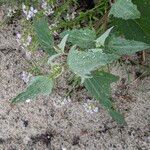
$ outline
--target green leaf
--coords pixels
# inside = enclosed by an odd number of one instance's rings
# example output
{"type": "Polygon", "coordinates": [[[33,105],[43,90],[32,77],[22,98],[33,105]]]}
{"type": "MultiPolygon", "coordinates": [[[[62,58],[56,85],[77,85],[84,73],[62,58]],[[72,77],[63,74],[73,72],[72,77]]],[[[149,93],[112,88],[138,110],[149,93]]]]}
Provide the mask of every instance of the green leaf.
{"type": "Polygon", "coordinates": [[[100,71],[95,71],[97,72],[92,73],[92,78],[88,78],[86,80],[85,78],[84,85],[91,95],[103,105],[108,112],[112,117],[115,120],[120,124],[124,124],[125,122],[125,121],[122,115],[114,109],[114,105],[110,99],[111,95],[111,89],[110,84],[117,81],[118,79],[118,77],[108,73],[100,71]]]}
{"type": "Polygon", "coordinates": [[[127,20],[127,21],[120,19],[115,19],[114,17],[113,25],[118,27],[118,29],[125,38],[128,39],[132,40],[146,42],[144,43],[150,44],[150,9],[150,0],[132,0],[137,6],[139,11],[141,12],[141,16],[140,19],[132,20],[127,20]]]}
{"type": "MultiPolygon", "coordinates": [[[[111,96],[111,93],[110,84],[117,81],[119,79],[118,77],[106,72],[100,71],[94,71],[96,72],[92,73],[92,77],[90,78],[85,79],[85,80],[84,84],[87,89],[94,98],[103,103],[106,103],[104,102],[106,101],[102,102],[102,101],[106,99],[108,102],[108,100],[111,96]]],[[[112,106],[112,105],[107,105],[104,107],[111,108],[112,106]]],[[[109,104],[111,102],[107,103],[109,104]]]]}
{"type": "Polygon", "coordinates": [[[69,35],[68,34],[64,36],[62,40],[58,46],[61,50],[63,53],[64,51],[68,37],[69,35]]]}
{"type": "Polygon", "coordinates": [[[36,96],[41,95],[49,95],[51,92],[53,87],[53,83],[54,84],[52,79],[46,76],[37,76],[33,78],[25,91],[21,93],[12,100],[12,104],[13,103],[23,102],[29,99],[33,100],[36,96]]]}
{"type": "Polygon", "coordinates": [[[113,54],[106,54],[100,49],[90,49],[87,51],[78,51],[75,46],[71,48],[68,55],[67,62],[69,66],[69,67],[72,71],[83,79],[88,77],[91,73],[90,72],[100,67],[104,66],[109,63],[113,62],[114,60],[118,59],[118,56],[113,54]]]}
{"type": "Polygon", "coordinates": [[[76,45],[80,47],[81,48],[90,48],[94,47],[95,43],[95,41],[94,41],[96,38],[96,34],[94,30],[86,29],[72,29],[74,30],[70,30],[62,32],[61,35],[62,37],[66,35],[67,34],[69,34],[68,41],[69,42],[74,45],[76,45]]]}
{"type": "Polygon", "coordinates": [[[119,37],[111,37],[110,39],[109,37],[108,43],[106,45],[106,49],[109,53],[110,52],[120,55],[131,55],[135,53],[136,52],[144,50],[150,48],[150,45],[147,44],[142,42],[130,40],[127,40],[123,38],[119,37]]]}
{"type": "Polygon", "coordinates": [[[121,18],[125,20],[131,19],[135,19],[140,18],[140,13],[137,8],[137,6],[133,4],[131,0],[117,0],[112,6],[111,10],[110,11],[109,15],[112,15],[117,18],[121,18]]]}
{"type": "Polygon", "coordinates": [[[42,18],[42,19],[34,21],[34,26],[38,39],[39,42],[44,51],[50,55],[56,54],[56,53],[53,47],[54,45],[54,40],[52,35],[49,29],[47,20],[44,18],[42,18]]]}
{"type": "Polygon", "coordinates": [[[110,109],[108,112],[113,119],[119,124],[123,124],[126,125],[127,124],[125,120],[123,115],[122,115],[117,111],[113,109],[110,109]]]}
{"type": "Polygon", "coordinates": [[[112,26],[110,29],[109,29],[103,34],[98,38],[96,40],[96,47],[100,47],[105,45],[105,42],[110,33],[113,28],[112,26]]]}

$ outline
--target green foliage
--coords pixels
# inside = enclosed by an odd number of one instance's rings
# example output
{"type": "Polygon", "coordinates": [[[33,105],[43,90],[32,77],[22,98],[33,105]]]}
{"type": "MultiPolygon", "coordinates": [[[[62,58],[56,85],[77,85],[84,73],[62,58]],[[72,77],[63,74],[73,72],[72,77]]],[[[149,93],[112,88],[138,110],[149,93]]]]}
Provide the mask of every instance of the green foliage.
{"type": "MultiPolygon", "coordinates": [[[[139,51],[145,50],[150,48],[150,30],[149,26],[150,22],[150,17],[149,13],[150,1],[148,0],[144,0],[144,2],[140,0],[117,0],[112,6],[109,14],[108,7],[108,1],[101,1],[93,8],[84,12],[77,12],[78,16],[68,22],[66,17],[63,22],[61,19],[65,13],[69,12],[69,6],[77,3],[73,0],[67,0],[66,3],[59,7],[59,6],[53,9],[59,11],[52,15],[54,16],[49,16],[50,20],[46,19],[46,17],[43,18],[43,13],[39,12],[37,16],[34,16],[33,22],[30,20],[31,29],[33,28],[35,29],[28,31],[34,31],[36,35],[36,38],[31,40],[37,42],[36,45],[40,45],[43,50],[49,55],[46,60],[47,64],[50,65],[50,70],[47,75],[34,77],[34,78],[29,85],[26,90],[17,96],[12,100],[12,103],[22,102],[29,99],[33,99],[40,94],[45,95],[49,95],[52,91],[54,80],[60,76],[66,69],[70,69],[76,76],[78,80],[76,83],[82,82],[91,95],[104,106],[104,107],[116,122],[120,124],[125,124],[124,117],[115,109],[115,105],[111,100],[111,83],[118,81],[118,77],[106,72],[102,71],[107,65],[112,63],[117,60],[124,55],[131,55],[139,51]],[[59,35],[63,38],[59,44],[55,44],[53,35],[52,31],[60,31],[60,29],[66,29],[59,35]],[[97,38],[95,29],[94,31],[95,24],[92,24],[94,19],[102,26],[97,30],[103,29],[107,30],[101,35],[97,38]],[[108,14],[113,16],[113,23],[115,27],[112,27],[108,29],[106,29],[108,20],[108,14]],[[49,22],[53,22],[55,19],[57,24],[58,21],[58,26],[53,28],[49,29],[49,22]],[[81,25],[85,27],[84,22],[88,25],[86,28],[74,29],[75,26],[80,27],[81,25]],[[54,60],[60,58],[58,57],[63,57],[64,60],[55,62],[54,60]],[[68,47],[66,47],[66,43],[69,43],[69,47],[72,47],[68,53],[68,47]],[[73,28],[71,31],[67,29],[73,28]],[[103,18],[98,18],[101,16],[103,18]],[[93,30],[89,29],[92,28],[93,30]],[[111,29],[116,28],[113,30],[111,29]]],[[[39,0],[35,0],[32,4],[37,3],[38,9],[41,8],[39,0]]],[[[48,0],[47,2],[50,4],[55,4],[55,0],[48,0]]],[[[29,0],[26,0],[29,4],[28,7],[32,6],[29,0]]],[[[29,34],[34,36],[34,32],[29,34]]]]}
{"type": "Polygon", "coordinates": [[[117,0],[113,5],[110,11],[110,15],[113,15],[114,17],[121,18],[126,20],[131,19],[135,19],[140,18],[140,13],[137,9],[137,6],[133,4],[131,0],[117,0]]]}
{"type": "Polygon", "coordinates": [[[119,31],[125,36],[125,38],[137,41],[141,41],[150,44],[150,10],[149,12],[150,4],[150,0],[133,0],[133,2],[137,5],[138,9],[141,13],[141,17],[139,19],[133,20],[126,20],[118,19],[114,18],[113,23],[113,25],[117,26],[119,31]]]}
{"type": "Polygon", "coordinates": [[[109,52],[117,54],[121,56],[124,55],[131,55],[135,53],[136,52],[150,48],[150,45],[146,44],[142,42],[130,40],[127,40],[123,38],[119,37],[114,37],[114,36],[110,38],[109,39],[106,45],[106,50],[109,52]]]}
{"type": "Polygon", "coordinates": [[[16,5],[23,3],[21,2],[25,2],[22,0],[18,0],[18,2],[15,1],[17,0],[0,0],[0,6],[6,4],[12,4],[10,5],[16,4],[14,5],[18,4],[16,5]]]}
{"type": "Polygon", "coordinates": [[[3,5],[8,4],[6,5],[12,6],[14,5],[17,6],[23,5],[21,4],[23,3],[27,5],[32,5],[30,4],[35,5],[36,5],[42,1],[40,0],[31,0],[33,1],[29,0],[0,0],[0,6],[3,5]]]}
{"type": "Polygon", "coordinates": [[[106,108],[108,108],[112,107],[112,105],[110,101],[111,100],[107,101],[111,96],[110,89],[110,84],[117,81],[119,79],[118,77],[106,72],[102,71],[96,71],[92,73],[91,78],[89,78],[85,79],[84,86],[85,84],[85,86],[94,98],[101,102],[102,100],[102,102],[106,108]],[[106,103],[105,104],[105,100],[103,101],[104,100],[102,99],[106,99],[106,103]]]}
{"type": "Polygon", "coordinates": [[[109,29],[98,38],[96,40],[96,47],[99,47],[103,46],[104,48],[105,42],[110,33],[113,28],[112,26],[110,29],[109,29]]]}
{"type": "Polygon", "coordinates": [[[58,46],[62,53],[64,53],[65,48],[67,40],[69,35],[67,33],[63,38],[59,45],[58,46]]]}
{"type": "Polygon", "coordinates": [[[88,77],[89,75],[90,77],[90,72],[98,68],[106,65],[107,64],[112,62],[118,58],[119,57],[113,54],[107,54],[103,53],[102,49],[90,49],[86,51],[78,51],[75,46],[74,47],[73,46],[69,52],[67,62],[69,66],[69,67],[74,73],[78,75],[83,79],[88,77]]]}
{"type": "MultiPolygon", "coordinates": [[[[95,7],[91,9],[84,11],[80,11],[78,15],[72,20],[73,19],[66,21],[68,20],[61,20],[61,21],[56,28],[55,26],[54,29],[55,30],[62,29],[62,28],[66,30],[67,29],[72,29],[73,27],[73,29],[77,27],[81,27],[85,22],[87,27],[91,27],[92,28],[96,20],[97,20],[105,14],[106,10],[109,5],[108,6],[108,1],[104,0],[101,1],[97,1],[95,7]]],[[[71,9],[73,5],[74,4],[70,3],[72,2],[73,2],[78,6],[79,6],[78,2],[85,3],[83,2],[87,2],[87,0],[85,1],[67,0],[66,1],[64,4],[65,9],[63,8],[64,11],[66,8],[67,7],[68,9],[70,5],[70,7],[71,9]],[[71,4],[69,5],[66,4],[69,3],[71,4]],[[70,1],[72,1],[70,2],[69,1],[70,1]]],[[[61,15],[60,14],[65,12],[62,12],[62,7],[64,6],[61,6],[56,10],[60,12],[56,12],[57,17],[59,17],[59,21],[61,19],[61,15]]]]}
{"type": "Polygon", "coordinates": [[[110,99],[111,95],[111,90],[110,85],[112,82],[116,82],[118,79],[119,78],[111,74],[101,71],[97,71],[93,73],[92,72],[92,77],[85,80],[84,84],[86,88],[92,96],[102,104],[110,114],[114,120],[115,120],[120,124],[124,124],[125,122],[122,115],[114,109],[114,105],[110,99]]]}
{"type": "Polygon", "coordinates": [[[50,78],[47,76],[37,76],[33,78],[25,91],[21,93],[12,100],[12,104],[13,103],[23,102],[29,99],[33,100],[33,99],[39,95],[48,95],[52,92],[53,84],[54,84],[52,78],[50,78]]]}
{"type": "Polygon", "coordinates": [[[117,111],[113,109],[110,109],[108,112],[110,115],[118,124],[123,125],[127,125],[126,121],[125,120],[123,115],[122,115],[117,111]]]}
{"type": "Polygon", "coordinates": [[[44,51],[50,55],[52,55],[56,53],[53,46],[54,46],[54,40],[52,35],[49,29],[47,20],[44,18],[40,19],[39,19],[34,22],[34,25],[37,37],[38,37],[38,40],[40,44],[44,51]]]}
{"type": "Polygon", "coordinates": [[[67,34],[69,34],[68,41],[69,42],[74,45],[76,45],[84,49],[85,48],[90,48],[94,47],[95,42],[94,41],[96,38],[96,34],[94,30],[86,29],[78,29],[80,30],[76,29],[72,29],[74,30],[64,31],[61,36],[63,36],[67,34]]]}

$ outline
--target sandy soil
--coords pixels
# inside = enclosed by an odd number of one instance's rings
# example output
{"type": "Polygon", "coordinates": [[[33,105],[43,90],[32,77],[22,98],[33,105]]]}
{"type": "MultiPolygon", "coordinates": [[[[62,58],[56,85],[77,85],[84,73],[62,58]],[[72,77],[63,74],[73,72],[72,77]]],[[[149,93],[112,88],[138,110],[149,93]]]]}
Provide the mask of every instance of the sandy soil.
{"type": "MultiPolygon", "coordinates": [[[[121,82],[120,80],[113,88],[113,97],[120,110],[125,116],[128,125],[124,127],[118,126],[101,106],[101,105],[90,99],[84,89],[75,91],[71,99],[64,101],[63,97],[65,90],[65,77],[62,76],[61,83],[53,93],[53,94],[48,97],[38,97],[37,100],[29,103],[23,103],[13,107],[10,105],[10,101],[15,95],[24,90],[26,85],[19,75],[24,71],[25,71],[28,65],[23,58],[24,53],[17,45],[14,34],[17,29],[14,25],[0,31],[0,150],[124,150],[150,150],[150,89],[149,91],[150,84],[150,77],[145,78],[142,80],[134,82],[129,86],[120,86],[121,82]],[[89,104],[93,104],[96,111],[87,109],[89,104]]],[[[122,68],[116,68],[114,67],[112,72],[119,75],[123,78],[127,78],[122,68]]]]}

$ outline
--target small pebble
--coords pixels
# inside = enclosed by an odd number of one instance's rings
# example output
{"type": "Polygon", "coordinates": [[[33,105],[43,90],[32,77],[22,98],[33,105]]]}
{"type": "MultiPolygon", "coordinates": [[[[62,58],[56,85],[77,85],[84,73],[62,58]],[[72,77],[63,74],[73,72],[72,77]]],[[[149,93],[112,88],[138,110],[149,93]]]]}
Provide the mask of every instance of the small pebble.
{"type": "Polygon", "coordinates": [[[32,99],[27,99],[26,101],[28,104],[31,100],[32,99]]]}

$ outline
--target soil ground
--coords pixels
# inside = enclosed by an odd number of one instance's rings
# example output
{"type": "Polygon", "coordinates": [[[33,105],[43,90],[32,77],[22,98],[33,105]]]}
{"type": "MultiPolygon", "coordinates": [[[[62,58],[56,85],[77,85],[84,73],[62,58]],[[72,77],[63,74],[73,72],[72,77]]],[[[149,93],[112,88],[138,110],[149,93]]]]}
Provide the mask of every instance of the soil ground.
{"type": "MultiPolygon", "coordinates": [[[[62,77],[60,84],[53,93],[53,94],[48,97],[41,96],[32,102],[19,104],[13,107],[10,104],[10,100],[17,94],[25,89],[26,85],[19,75],[24,71],[25,71],[28,65],[26,61],[23,59],[24,53],[20,48],[15,40],[14,32],[19,29],[12,25],[0,31],[0,150],[149,150],[150,148],[150,88],[150,77],[147,77],[141,80],[138,80],[127,86],[121,86],[121,79],[116,85],[112,86],[113,98],[120,111],[124,114],[127,125],[124,127],[118,126],[101,106],[101,105],[90,99],[86,92],[82,89],[75,92],[71,99],[63,103],[63,97],[65,90],[65,77],[62,77]],[[89,103],[94,105],[97,111],[91,111],[86,107],[89,103]]],[[[122,78],[128,78],[123,68],[114,67],[111,71],[122,78]]]]}

